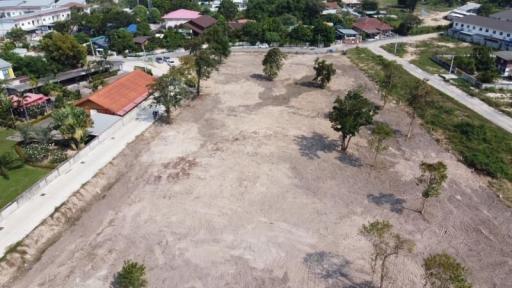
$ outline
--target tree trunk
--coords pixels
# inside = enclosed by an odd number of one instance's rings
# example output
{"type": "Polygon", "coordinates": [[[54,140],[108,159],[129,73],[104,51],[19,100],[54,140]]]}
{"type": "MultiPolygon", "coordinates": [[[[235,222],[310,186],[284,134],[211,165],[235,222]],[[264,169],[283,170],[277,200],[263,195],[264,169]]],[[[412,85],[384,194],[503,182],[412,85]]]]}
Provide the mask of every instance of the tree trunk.
{"type": "Polygon", "coordinates": [[[341,148],[342,152],[346,152],[350,143],[352,136],[343,135],[342,133],[341,146],[341,148]]]}
{"type": "Polygon", "coordinates": [[[413,113],[409,126],[408,132],[407,135],[407,139],[408,141],[412,133],[413,127],[415,121],[416,115],[417,114],[413,113]]]}
{"type": "Polygon", "coordinates": [[[426,198],[423,198],[422,196],[423,201],[422,199],[422,206],[420,212],[420,214],[424,216],[424,212],[426,204],[426,198]]]}
{"type": "Polygon", "coordinates": [[[167,118],[167,124],[171,124],[172,122],[171,111],[170,107],[165,107],[165,111],[167,118]]]}
{"type": "Polygon", "coordinates": [[[198,77],[196,89],[196,96],[197,98],[200,94],[200,89],[201,79],[202,78],[198,77]]]}
{"type": "Polygon", "coordinates": [[[379,288],[383,288],[384,281],[385,277],[386,269],[386,262],[388,258],[391,255],[385,255],[382,260],[381,264],[381,268],[380,281],[379,288]]]}

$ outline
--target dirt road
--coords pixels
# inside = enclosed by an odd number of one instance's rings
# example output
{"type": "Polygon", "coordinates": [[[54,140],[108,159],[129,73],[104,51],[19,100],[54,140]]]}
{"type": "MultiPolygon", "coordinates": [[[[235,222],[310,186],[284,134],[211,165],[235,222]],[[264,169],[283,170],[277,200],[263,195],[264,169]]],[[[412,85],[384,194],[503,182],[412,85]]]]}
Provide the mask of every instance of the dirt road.
{"type": "Polygon", "coordinates": [[[427,254],[445,251],[457,257],[472,270],[471,279],[478,287],[505,287],[512,282],[512,214],[485,185],[485,179],[473,173],[442,148],[422,129],[417,127],[411,141],[404,140],[408,122],[407,114],[397,106],[388,105],[378,118],[396,128],[397,138],[382,158],[378,169],[372,168],[366,130],[353,140],[349,155],[337,153],[337,137],[325,116],[336,95],[344,95],[348,89],[362,86],[373,101],[379,101],[373,84],[344,57],[332,55],[325,58],[335,62],[338,72],[327,90],[309,87],[314,56],[310,55],[290,55],[279,78],[273,82],[264,81],[260,75],[262,55],[235,53],[204,86],[204,95],[179,115],[172,126],[156,125],[133,143],[111,165],[117,172],[105,170],[92,184],[111,182],[103,198],[89,208],[78,221],[57,240],[31,269],[8,287],[107,287],[124,260],[133,259],[146,264],[150,287],[366,287],[371,278],[369,263],[370,245],[357,233],[361,225],[375,219],[390,219],[397,231],[416,241],[417,248],[414,254],[392,260],[387,287],[421,287],[421,261],[427,254]],[[432,161],[443,160],[449,166],[449,179],[442,196],[427,206],[429,223],[412,210],[419,207],[420,192],[415,182],[421,160],[432,161]]]}

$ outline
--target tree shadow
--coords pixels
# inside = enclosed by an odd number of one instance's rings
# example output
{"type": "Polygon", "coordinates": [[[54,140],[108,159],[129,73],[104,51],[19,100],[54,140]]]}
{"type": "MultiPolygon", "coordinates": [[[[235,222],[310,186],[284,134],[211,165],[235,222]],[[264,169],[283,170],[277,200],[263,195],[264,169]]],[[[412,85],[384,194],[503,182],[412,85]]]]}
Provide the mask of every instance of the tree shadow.
{"type": "Polygon", "coordinates": [[[320,157],[319,152],[328,153],[332,152],[336,150],[339,143],[335,140],[330,139],[326,136],[316,132],[312,132],[311,136],[300,135],[302,136],[296,136],[294,140],[295,144],[299,147],[300,154],[304,157],[310,159],[319,159],[320,157]]]}
{"type": "Polygon", "coordinates": [[[362,161],[361,158],[358,157],[354,155],[347,153],[349,152],[345,152],[341,154],[340,155],[338,158],[339,161],[345,164],[356,168],[364,166],[362,161]]]}
{"type": "Polygon", "coordinates": [[[405,200],[401,198],[397,197],[393,194],[389,193],[382,193],[382,192],[377,195],[373,194],[368,194],[367,197],[368,201],[377,205],[378,206],[385,206],[389,205],[389,209],[390,211],[398,214],[402,214],[405,209],[407,209],[408,208],[404,207],[405,200]]]}
{"type": "Polygon", "coordinates": [[[319,83],[309,80],[305,80],[307,81],[299,81],[295,82],[296,84],[297,85],[308,88],[321,88],[319,83]]]}
{"type": "Polygon", "coordinates": [[[350,268],[351,262],[344,257],[331,252],[319,251],[318,252],[308,253],[303,259],[305,265],[309,273],[327,282],[329,284],[325,287],[334,288],[375,288],[371,281],[356,282],[350,275],[350,268]]]}
{"type": "Polygon", "coordinates": [[[250,75],[250,78],[254,79],[258,81],[270,81],[270,79],[266,76],[260,73],[254,73],[250,75]]]}

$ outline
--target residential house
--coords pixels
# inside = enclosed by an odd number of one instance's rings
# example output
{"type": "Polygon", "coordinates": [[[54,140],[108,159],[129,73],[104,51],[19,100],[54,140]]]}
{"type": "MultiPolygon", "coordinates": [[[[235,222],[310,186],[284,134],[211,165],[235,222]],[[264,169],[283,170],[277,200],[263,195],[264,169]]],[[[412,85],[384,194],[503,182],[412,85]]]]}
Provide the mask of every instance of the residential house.
{"type": "Polygon", "coordinates": [[[184,24],[191,20],[195,19],[201,16],[199,12],[191,10],[184,9],[181,9],[170,12],[162,17],[165,23],[165,28],[173,28],[180,25],[184,24]]]}
{"type": "Polygon", "coordinates": [[[76,106],[84,108],[87,111],[95,110],[100,113],[112,115],[123,116],[150,96],[149,86],[154,82],[154,77],[140,70],[134,70],[87,97],[77,102],[76,106]]]}
{"type": "Polygon", "coordinates": [[[192,35],[197,36],[197,35],[201,35],[205,30],[214,25],[218,22],[217,21],[216,19],[208,15],[204,15],[197,18],[191,20],[184,24],[182,27],[186,29],[190,29],[192,31],[192,35]]]}
{"type": "Polygon", "coordinates": [[[356,9],[361,7],[362,5],[362,1],[360,0],[342,0],[341,3],[342,3],[344,8],[349,8],[356,9]]]}
{"type": "Polygon", "coordinates": [[[503,77],[511,77],[512,75],[512,51],[497,51],[499,52],[495,52],[496,60],[496,65],[498,70],[503,77]]]}
{"type": "Polygon", "coordinates": [[[390,25],[375,18],[366,17],[362,17],[358,19],[353,25],[353,30],[360,33],[364,38],[369,39],[381,39],[392,35],[392,29],[393,29],[390,25]]]}
{"type": "Polygon", "coordinates": [[[512,22],[505,21],[495,18],[473,15],[469,15],[462,18],[454,18],[452,28],[448,29],[448,34],[456,38],[461,40],[486,46],[502,50],[512,50],[512,22]]]}
{"type": "Polygon", "coordinates": [[[58,1],[52,0],[2,0],[0,3],[0,18],[6,18],[15,17],[40,11],[59,7],[66,6],[71,3],[81,5],[85,5],[87,1],[83,0],[62,0],[58,1]]]}
{"type": "Polygon", "coordinates": [[[26,31],[35,31],[39,30],[46,31],[50,29],[55,22],[69,19],[71,14],[71,7],[77,7],[77,4],[73,3],[69,3],[69,4],[53,8],[35,11],[36,12],[21,14],[22,15],[6,18],[0,18],[0,36],[4,35],[9,31],[14,28],[20,28],[26,31]]]}
{"type": "Polygon", "coordinates": [[[15,76],[12,68],[12,64],[0,58],[0,80],[5,80],[15,78],[15,76]]]}
{"type": "Polygon", "coordinates": [[[322,12],[323,15],[334,14],[335,14],[339,13],[341,8],[339,6],[337,3],[338,2],[325,2],[327,3],[323,3],[324,7],[324,9],[322,12]]]}
{"type": "Polygon", "coordinates": [[[362,38],[359,34],[359,33],[352,29],[346,29],[342,27],[338,26],[337,28],[336,26],[336,37],[337,39],[341,39],[344,44],[357,44],[361,42],[362,42],[362,38]]]}
{"type": "MultiPolygon", "coordinates": [[[[221,1],[222,0],[212,0],[214,1],[208,0],[201,0],[199,1],[201,5],[206,6],[212,11],[217,11],[220,5],[221,1]]],[[[238,6],[238,10],[244,10],[247,8],[247,4],[248,0],[233,0],[233,3],[237,5],[238,6]]]]}

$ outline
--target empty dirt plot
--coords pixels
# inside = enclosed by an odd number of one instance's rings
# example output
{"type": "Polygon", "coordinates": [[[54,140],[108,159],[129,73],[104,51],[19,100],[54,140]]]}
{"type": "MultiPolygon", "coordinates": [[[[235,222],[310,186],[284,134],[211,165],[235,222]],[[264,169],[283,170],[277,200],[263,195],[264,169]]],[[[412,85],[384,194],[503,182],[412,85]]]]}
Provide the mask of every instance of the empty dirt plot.
{"type": "MultiPolygon", "coordinates": [[[[343,56],[333,55],[323,57],[335,63],[338,72],[326,91],[311,87],[313,55],[290,55],[277,81],[269,82],[260,77],[262,54],[234,53],[204,86],[204,95],[183,110],[171,126],[157,124],[133,143],[111,165],[121,170],[104,193],[105,197],[92,205],[73,226],[42,255],[41,259],[16,281],[5,285],[12,288],[39,287],[107,287],[124,260],[133,259],[146,265],[150,287],[366,287],[371,278],[369,263],[370,244],[357,234],[361,225],[375,219],[389,219],[400,233],[413,239],[417,245],[415,254],[391,260],[388,287],[422,287],[422,259],[429,254],[446,251],[471,268],[471,281],[478,287],[508,287],[512,281],[512,214],[485,185],[486,180],[468,169],[442,148],[421,128],[417,126],[411,140],[405,141],[408,119],[401,107],[387,105],[377,119],[388,122],[396,131],[397,138],[381,158],[379,170],[370,166],[372,156],[367,145],[368,131],[364,131],[354,139],[347,155],[337,153],[338,141],[326,117],[336,95],[344,95],[348,89],[361,86],[372,101],[379,102],[374,85],[343,56]],[[428,222],[413,210],[420,207],[420,193],[414,178],[419,175],[418,164],[422,161],[443,161],[448,164],[449,178],[442,196],[428,204],[427,210],[428,222]]],[[[115,175],[106,170],[96,177],[111,178],[115,175]]]]}

